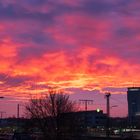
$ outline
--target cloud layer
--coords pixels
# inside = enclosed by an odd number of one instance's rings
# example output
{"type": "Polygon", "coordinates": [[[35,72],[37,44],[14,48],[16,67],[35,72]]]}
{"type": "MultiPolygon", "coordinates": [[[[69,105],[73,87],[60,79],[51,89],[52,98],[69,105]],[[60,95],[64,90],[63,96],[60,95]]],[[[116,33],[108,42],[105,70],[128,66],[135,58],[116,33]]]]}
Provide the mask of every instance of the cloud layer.
{"type": "Polygon", "coordinates": [[[140,24],[139,26],[140,18],[140,8],[139,10],[140,1],[134,0],[99,0],[51,0],[1,0],[0,3],[0,91],[2,96],[13,96],[17,99],[21,100],[29,97],[30,94],[45,93],[50,86],[55,86],[67,90],[68,92],[75,93],[76,88],[86,91],[98,90],[102,93],[108,91],[118,94],[121,93],[126,93],[125,88],[129,86],[140,86],[140,56],[139,58],[140,50],[140,24]],[[72,91],[68,89],[74,89],[72,91]]]}

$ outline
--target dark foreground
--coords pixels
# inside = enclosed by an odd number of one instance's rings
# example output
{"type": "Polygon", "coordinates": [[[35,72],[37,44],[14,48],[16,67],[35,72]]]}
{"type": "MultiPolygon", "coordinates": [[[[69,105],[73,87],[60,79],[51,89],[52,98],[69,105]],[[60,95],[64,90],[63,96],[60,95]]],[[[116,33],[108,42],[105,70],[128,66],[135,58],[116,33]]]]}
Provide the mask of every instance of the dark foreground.
{"type": "MultiPolygon", "coordinates": [[[[62,139],[62,137],[58,139],[54,139],[57,140],[140,140],[139,138],[127,137],[100,137],[86,136],[74,136],[70,137],[66,137],[65,138],[63,137],[62,139]]],[[[41,138],[33,138],[25,137],[13,138],[13,136],[9,135],[4,135],[6,136],[2,135],[4,136],[0,136],[0,140],[44,140],[41,138]]],[[[46,140],[49,140],[47,137],[46,140]]]]}

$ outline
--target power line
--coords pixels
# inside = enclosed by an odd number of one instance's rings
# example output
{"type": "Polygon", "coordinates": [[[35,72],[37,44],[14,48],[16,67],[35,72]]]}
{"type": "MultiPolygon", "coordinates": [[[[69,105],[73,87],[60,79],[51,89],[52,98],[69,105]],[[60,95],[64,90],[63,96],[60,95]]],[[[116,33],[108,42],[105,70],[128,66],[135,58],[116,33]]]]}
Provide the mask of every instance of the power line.
{"type": "Polygon", "coordinates": [[[85,106],[85,111],[87,111],[87,108],[90,103],[93,103],[93,100],[83,99],[78,100],[83,103],[85,106]]]}
{"type": "Polygon", "coordinates": [[[111,97],[112,100],[113,98],[113,100],[122,104],[126,104],[125,103],[117,99],[111,97]]]}

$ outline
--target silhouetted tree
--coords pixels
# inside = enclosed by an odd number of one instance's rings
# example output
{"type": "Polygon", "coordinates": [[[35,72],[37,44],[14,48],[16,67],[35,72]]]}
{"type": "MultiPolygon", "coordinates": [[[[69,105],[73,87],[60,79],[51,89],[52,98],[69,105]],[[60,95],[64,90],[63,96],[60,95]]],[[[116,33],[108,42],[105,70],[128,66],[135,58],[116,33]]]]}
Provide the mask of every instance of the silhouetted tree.
{"type": "Polygon", "coordinates": [[[64,94],[60,92],[57,92],[53,90],[50,90],[47,96],[37,99],[30,99],[29,104],[26,105],[26,113],[28,116],[29,117],[36,122],[36,123],[38,127],[42,132],[45,140],[48,139],[48,140],[53,139],[60,139],[61,130],[63,121],[63,114],[65,113],[72,112],[76,111],[76,106],[74,102],[73,102],[69,99],[69,95],[64,94]]]}

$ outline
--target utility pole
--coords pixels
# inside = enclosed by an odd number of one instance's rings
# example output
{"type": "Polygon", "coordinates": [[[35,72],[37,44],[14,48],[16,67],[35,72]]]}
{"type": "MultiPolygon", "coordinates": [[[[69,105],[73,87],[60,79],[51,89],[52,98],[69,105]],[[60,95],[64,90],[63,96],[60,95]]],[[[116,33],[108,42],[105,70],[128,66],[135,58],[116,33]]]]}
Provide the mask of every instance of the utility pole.
{"type": "Polygon", "coordinates": [[[21,112],[21,107],[25,107],[24,106],[23,104],[19,104],[18,102],[17,107],[17,118],[20,118],[22,111],[21,112]]]}
{"type": "Polygon", "coordinates": [[[106,104],[107,102],[106,106],[107,118],[107,123],[106,126],[107,124],[106,132],[106,136],[109,137],[110,135],[109,126],[110,128],[110,98],[111,94],[110,93],[106,93],[105,96],[107,101],[106,104]]]}
{"type": "Polygon", "coordinates": [[[17,117],[19,120],[19,110],[20,104],[17,104],[17,117]]]}
{"type": "Polygon", "coordinates": [[[93,100],[82,99],[78,100],[83,103],[84,103],[85,107],[85,111],[87,111],[88,104],[93,103],[93,100]]]}
{"type": "Polygon", "coordinates": [[[3,118],[3,114],[7,113],[3,111],[0,111],[0,115],[1,113],[0,118],[2,119],[3,118]]]}
{"type": "MultiPolygon", "coordinates": [[[[1,116],[1,120],[2,119],[3,113],[7,113],[2,111],[0,112],[1,116]]],[[[0,95],[0,99],[3,99],[5,97],[1,96],[0,95]]]]}
{"type": "Polygon", "coordinates": [[[85,105],[85,109],[84,118],[85,126],[84,126],[86,129],[86,131],[88,126],[87,117],[87,110],[88,104],[93,103],[93,100],[83,99],[79,100],[81,102],[85,105]]]}

